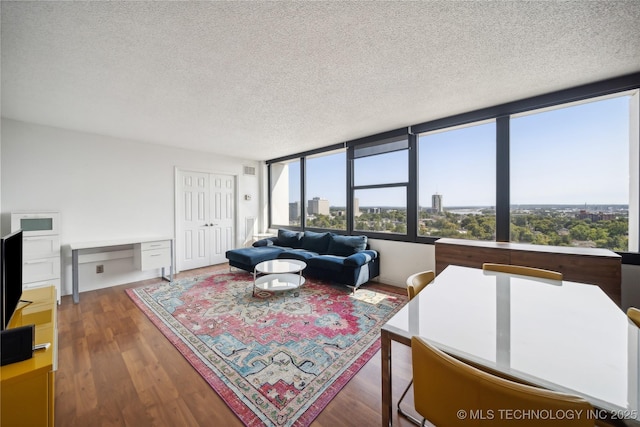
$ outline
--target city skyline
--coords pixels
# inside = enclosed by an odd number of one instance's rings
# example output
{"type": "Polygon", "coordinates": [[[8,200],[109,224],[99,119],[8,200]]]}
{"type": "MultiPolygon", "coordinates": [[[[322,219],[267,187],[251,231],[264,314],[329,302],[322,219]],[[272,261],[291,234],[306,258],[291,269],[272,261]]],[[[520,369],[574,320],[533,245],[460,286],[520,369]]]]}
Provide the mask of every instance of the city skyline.
{"type": "MultiPolygon", "coordinates": [[[[520,208],[524,209],[529,208],[542,208],[546,207],[553,208],[561,208],[584,209],[590,208],[595,209],[603,209],[611,207],[624,208],[628,208],[629,205],[624,203],[582,203],[578,204],[562,203],[543,203],[539,204],[510,204],[510,208],[520,208]]],[[[484,209],[495,209],[495,205],[447,205],[441,204],[442,210],[469,208],[484,209]]],[[[374,208],[389,209],[405,209],[407,208],[391,205],[377,204],[363,205],[358,203],[359,208],[366,209],[374,208]]],[[[330,203],[329,208],[333,210],[342,210],[346,209],[346,205],[335,205],[330,203]]],[[[433,206],[433,202],[429,205],[424,206],[420,205],[418,209],[437,209],[437,206],[433,206]]],[[[312,201],[319,197],[315,197],[307,200],[307,204],[312,201]]],[[[299,202],[290,202],[290,205],[297,204],[299,208],[299,202]]],[[[435,194],[431,196],[444,196],[441,194],[435,194]]],[[[331,202],[323,197],[319,199],[331,202]]]]}

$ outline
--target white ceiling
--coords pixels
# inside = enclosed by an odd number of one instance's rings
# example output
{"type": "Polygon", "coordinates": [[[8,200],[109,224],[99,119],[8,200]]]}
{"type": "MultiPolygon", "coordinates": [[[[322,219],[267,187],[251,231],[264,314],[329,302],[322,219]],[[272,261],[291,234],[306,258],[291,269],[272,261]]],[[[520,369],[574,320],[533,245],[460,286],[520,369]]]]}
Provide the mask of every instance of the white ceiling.
{"type": "Polygon", "coordinates": [[[55,2],[1,2],[1,104],[3,117],[71,129],[258,160],[263,160],[334,144],[388,130],[587,83],[640,71],[640,1],[476,2],[428,1],[400,2],[55,2]]]}

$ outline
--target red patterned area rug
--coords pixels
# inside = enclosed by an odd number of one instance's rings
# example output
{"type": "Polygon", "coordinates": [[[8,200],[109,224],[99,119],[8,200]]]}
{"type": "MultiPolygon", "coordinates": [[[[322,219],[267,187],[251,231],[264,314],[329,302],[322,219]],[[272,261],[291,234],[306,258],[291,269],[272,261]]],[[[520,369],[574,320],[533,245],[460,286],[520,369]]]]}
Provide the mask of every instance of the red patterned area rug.
{"type": "Polygon", "coordinates": [[[220,273],[204,277],[167,282],[127,290],[128,295],[175,346],[247,426],[308,426],[341,389],[380,348],[380,327],[408,301],[406,296],[365,288],[352,293],[348,288],[308,279],[300,290],[272,293],[261,291],[252,296],[253,276],[245,272],[220,273]]]}

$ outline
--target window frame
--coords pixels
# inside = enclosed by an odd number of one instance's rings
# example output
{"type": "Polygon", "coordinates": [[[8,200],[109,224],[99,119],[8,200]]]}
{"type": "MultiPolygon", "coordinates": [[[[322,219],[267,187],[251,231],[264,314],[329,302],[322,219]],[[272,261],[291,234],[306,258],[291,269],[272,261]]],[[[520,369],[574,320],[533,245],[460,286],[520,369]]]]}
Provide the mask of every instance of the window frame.
{"type": "MultiPolygon", "coordinates": [[[[416,226],[413,222],[415,218],[415,206],[412,206],[412,199],[415,204],[415,197],[412,197],[412,192],[415,187],[415,136],[410,133],[408,128],[402,128],[347,142],[347,153],[348,171],[347,175],[348,183],[348,204],[347,213],[348,217],[347,230],[350,234],[357,233],[372,238],[377,239],[412,242],[416,232],[416,226]],[[384,188],[405,188],[406,200],[407,230],[406,234],[390,233],[360,230],[355,229],[353,206],[356,190],[379,189],[384,188]],[[355,168],[356,152],[359,147],[384,145],[392,141],[398,141],[406,138],[408,147],[401,150],[407,150],[408,173],[406,182],[399,182],[361,185],[355,185],[355,168]]],[[[391,150],[387,152],[402,151],[400,150],[391,150]]]]}
{"type": "MultiPolygon", "coordinates": [[[[443,237],[435,236],[429,236],[419,235],[418,224],[420,216],[419,210],[420,208],[419,181],[420,177],[420,136],[426,132],[415,132],[415,155],[416,171],[415,180],[416,208],[415,228],[416,226],[416,242],[431,244],[435,244],[435,241],[443,237]]],[[[437,133],[442,132],[454,131],[458,129],[463,128],[478,126],[489,123],[495,123],[496,133],[498,132],[498,126],[496,117],[479,121],[470,122],[460,125],[437,129],[437,133]]],[[[497,234],[497,204],[496,206],[496,238],[497,234]]],[[[498,149],[496,145],[496,156],[498,149]]]]}
{"type": "MultiPolygon", "coordinates": [[[[640,91],[640,72],[626,75],[489,107],[433,120],[394,130],[373,135],[310,151],[266,161],[268,180],[268,222],[270,227],[292,227],[271,223],[271,163],[299,158],[301,162],[301,200],[307,200],[304,196],[305,183],[304,165],[306,156],[318,154],[342,148],[347,148],[347,178],[345,184],[347,191],[347,230],[314,229],[320,231],[329,231],[338,234],[362,234],[374,239],[403,241],[428,244],[434,244],[440,237],[417,236],[418,212],[418,195],[417,188],[418,172],[417,135],[424,133],[467,125],[488,120],[496,120],[496,242],[508,242],[510,238],[510,120],[512,115],[558,106],[631,91],[640,91]],[[353,204],[354,190],[368,187],[373,188],[378,186],[354,186],[354,176],[353,151],[356,146],[398,136],[404,134],[408,139],[408,183],[405,183],[407,191],[407,234],[379,233],[354,230],[353,204]]],[[[623,264],[640,265],[640,252],[616,252],[621,255],[623,264]]],[[[640,213],[640,196],[635,204],[629,203],[629,211],[634,209],[640,213]]],[[[306,207],[302,202],[301,215],[306,218],[306,207]]],[[[630,160],[640,166],[640,153],[637,158],[630,160]]],[[[294,229],[306,229],[304,222],[294,229]]],[[[640,134],[640,129],[632,129],[635,135],[640,134]]],[[[632,123],[640,123],[640,117],[636,117],[632,123]]],[[[640,224],[636,224],[636,228],[640,237],[640,224]]],[[[634,176],[634,180],[640,180],[640,176],[634,176]]],[[[640,116],[640,112],[634,112],[640,116]]]]}
{"type": "MultiPolygon", "coordinates": [[[[304,175],[301,174],[303,181],[300,186],[304,185],[305,187],[301,195],[306,197],[307,192],[306,183],[307,185],[306,175],[307,167],[306,163],[308,159],[317,158],[322,155],[331,155],[339,153],[344,153],[345,161],[348,157],[347,150],[343,143],[339,148],[335,148],[331,150],[324,150],[320,153],[307,153],[304,157],[304,175]]],[[[308,200],[305,199],[304,205],[305,205],[304,225],[304,229],[317,232],[331,232],[337,234],[346,234],[349,228],[348,223],[348,216],[347,216],[346,229],[326,228],[307,226],[306,221],[307,220],[306,215],[308,200]]],[[[345,164],[345,198],[348,199],[348,175],[348,171],[345,164]]],[[[348,204],[348,200],[345,200],[345,215],[347,215],[349,211],[348,204]]]]}

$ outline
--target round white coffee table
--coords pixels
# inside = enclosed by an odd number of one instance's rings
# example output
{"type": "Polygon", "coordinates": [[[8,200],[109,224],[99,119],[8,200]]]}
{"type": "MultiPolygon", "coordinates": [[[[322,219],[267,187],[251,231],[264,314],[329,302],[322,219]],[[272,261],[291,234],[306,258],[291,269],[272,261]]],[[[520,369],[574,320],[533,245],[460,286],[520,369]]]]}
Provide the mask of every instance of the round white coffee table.
{"type": "Polygon", "coordinates": [[[305,283],[305,279],[302,275],[302,271],[307,267],[306,263],[298,260],[278,259],[262,262],[256,265],[254,269],[254,278],[253,295],[254,297],[256,288],[267,291],[282,291],[298,289],[305,283]],[[260,277],[257,277],[258,273],[264,274],[260,277]]]}

